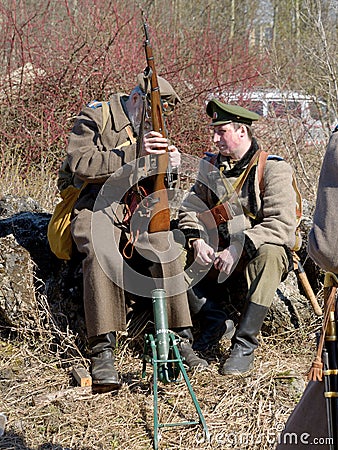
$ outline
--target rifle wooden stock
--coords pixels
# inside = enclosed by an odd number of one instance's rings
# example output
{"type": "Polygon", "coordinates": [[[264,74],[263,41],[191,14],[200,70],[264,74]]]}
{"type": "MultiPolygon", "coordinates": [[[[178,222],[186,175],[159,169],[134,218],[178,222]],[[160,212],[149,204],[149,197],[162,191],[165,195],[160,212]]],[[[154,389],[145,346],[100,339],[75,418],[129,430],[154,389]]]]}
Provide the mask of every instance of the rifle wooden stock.
{"type": "MultiPolygon", "coordinates": [[[[170,228],[170,212],[167,192],[166,179],[166,174],[168,166],[168,152],[157,156],[157,173],[154,177],[153,188],[153,196],[154,204],[148,230],[150,233],[162,231],[168,231],[170,228]]],[[[152,127],[154,131],[160,132],[163,137],[167,138],[162,110],[161,97],[156,72],[152,48],[150,44],[148,33],[148,27],[147,23],[144,23],[145,40],[144,44],[148,68],[147,68],[150,81],[151,93],[150,91],[151,113],[152,127]]]]}

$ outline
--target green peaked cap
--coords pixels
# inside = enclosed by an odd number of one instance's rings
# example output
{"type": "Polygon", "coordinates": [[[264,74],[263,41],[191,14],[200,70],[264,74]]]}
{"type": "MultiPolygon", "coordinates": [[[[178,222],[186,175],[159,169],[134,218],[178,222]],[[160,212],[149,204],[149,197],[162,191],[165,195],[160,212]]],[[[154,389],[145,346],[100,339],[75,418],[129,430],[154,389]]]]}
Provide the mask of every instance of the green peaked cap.
{"type": "Polygon", "coordinates": [[[249,125],[251,125],[253,121],[259,120],[260,116],[259,115],[240,106],[236,105],[232,105],[223,103],[214,97],[207,105],[206,109],[207,115],[213,119],[211,125],[219,125],[233,122],[237,122],[249,125]]]}

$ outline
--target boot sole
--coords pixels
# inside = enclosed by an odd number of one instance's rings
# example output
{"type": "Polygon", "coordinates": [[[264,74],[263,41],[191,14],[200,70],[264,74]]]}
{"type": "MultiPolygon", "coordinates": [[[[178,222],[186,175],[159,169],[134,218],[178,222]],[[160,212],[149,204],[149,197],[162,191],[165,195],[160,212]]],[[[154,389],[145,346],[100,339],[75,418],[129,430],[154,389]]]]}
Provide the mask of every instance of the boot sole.
{"type": "Polygon", "coordinates": [[[242,371],[236,370],[230,371],[224,370],[224,368],[220,371],[221,375],[225,376],[238,377],[245,377],[251,374],[254,368],[254,367],[253,363],[247,370],[240,372],[242,371]]]}
{"type": "Polygon", "coordinates": [[[118,383],[114,382],[112,383],[106,380],[105,381],[95,382],[93,382],[92,387],[93,392],[98,393],[102,393],[111,391],[115,391],[119,390],[122,386],[122,383],[118,383]]]}

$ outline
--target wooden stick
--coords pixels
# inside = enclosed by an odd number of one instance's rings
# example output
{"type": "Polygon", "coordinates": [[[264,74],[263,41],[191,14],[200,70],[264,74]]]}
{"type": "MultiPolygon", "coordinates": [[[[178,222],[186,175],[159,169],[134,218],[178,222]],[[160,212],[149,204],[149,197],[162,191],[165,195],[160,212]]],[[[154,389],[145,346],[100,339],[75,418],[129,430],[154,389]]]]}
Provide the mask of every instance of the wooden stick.
{"type": "Polygon", "coordinates": [[[74,367],[72,371],[72,375],[73,375],[75,379],[81,387],[90,386],[92,385],[92,379],[88,371],[83,367],[74,367]]]}
{"type": "Polygon", "coordinates": [[[298,256],[293,252],[294,269],[296,274],[298,277],[304,289],[306,296],[310,302],[312,307],[314,311],[317,316],[322,316],[323,313],[321,308],[318,303],[317,299],[309,282],[307,276],[298,256]]]}
{"type": "Polygon", "coordinates": [[[33,402],[35,406],[42,406],[64,398],[68,398],[74,400],[80,400],[92,395],[92,391],[91,387],[87,386],[85,387],[79,387],[71,388],[53,392],[47,394],[43,394],[33,397],[33,402]]]}

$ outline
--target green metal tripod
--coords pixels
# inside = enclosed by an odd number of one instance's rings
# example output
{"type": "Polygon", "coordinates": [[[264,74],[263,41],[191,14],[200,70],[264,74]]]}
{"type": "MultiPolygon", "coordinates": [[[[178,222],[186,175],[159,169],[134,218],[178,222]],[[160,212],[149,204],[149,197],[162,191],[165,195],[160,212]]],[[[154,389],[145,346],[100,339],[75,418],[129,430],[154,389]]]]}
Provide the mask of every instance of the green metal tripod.
{"type": "Polygon", "coordinates": [[[210,434],[200,407],[184,366],[183,361],[177,346],[178,340],[173,333],[168,330],[165,291],[162,289],[155,289],[152,293],[154,318],[156,337],[151,334],[146,334],[144,348],[142,378],[146,377],[146,364],[151,363],[153,367],[154,412],[154,450],[158,450],[159,434],[159,430],[164,427],[202,425],[206,442],[210,442],[210,434]],[[158,381],[165,383],[169,383],[182,381],[184,379],[199,418],[200,419],[175,423],[160,423],[158,415],[158,381]]]}

